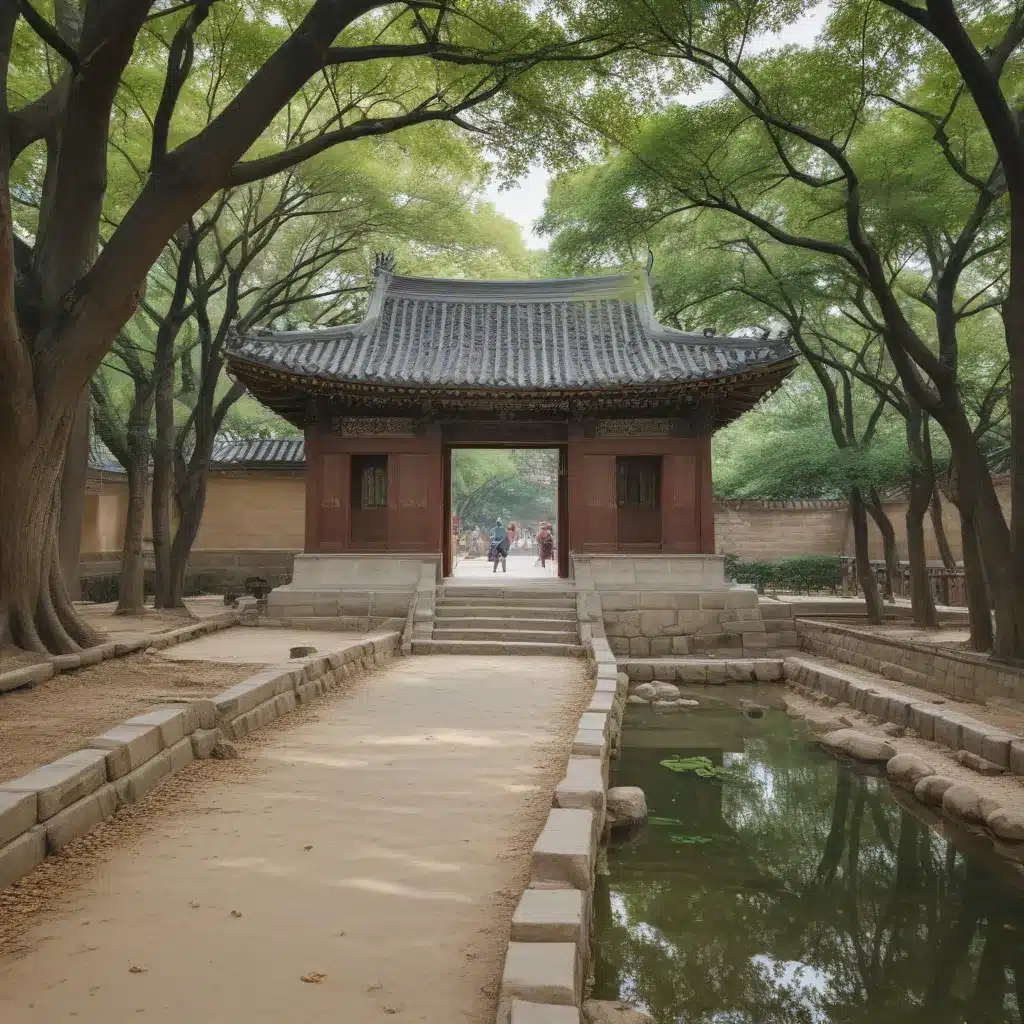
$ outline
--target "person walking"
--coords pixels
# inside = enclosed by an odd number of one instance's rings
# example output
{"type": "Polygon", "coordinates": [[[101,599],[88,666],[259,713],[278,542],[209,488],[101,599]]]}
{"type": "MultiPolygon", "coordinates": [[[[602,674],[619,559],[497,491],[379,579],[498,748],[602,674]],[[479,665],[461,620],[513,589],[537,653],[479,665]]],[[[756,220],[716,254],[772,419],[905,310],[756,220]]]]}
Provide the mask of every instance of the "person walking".
{"type": "Polygon", "coordinates": [[[554,549],[554,540],[550,525],[546,522],[542,522],[537,537],[540,559],[540,563],[542,568],[546,567],[546,561],[553,557],[554,549]]]}
{"type": "Polygon", "coordinates": [[[495,574],[500,560],[503,573],[508,571],[506,561],[508,553],[509,539],[508,533],[499,517],[490,538],[491,546],[490,554],[493,565],[492,570],[495,574]]]}

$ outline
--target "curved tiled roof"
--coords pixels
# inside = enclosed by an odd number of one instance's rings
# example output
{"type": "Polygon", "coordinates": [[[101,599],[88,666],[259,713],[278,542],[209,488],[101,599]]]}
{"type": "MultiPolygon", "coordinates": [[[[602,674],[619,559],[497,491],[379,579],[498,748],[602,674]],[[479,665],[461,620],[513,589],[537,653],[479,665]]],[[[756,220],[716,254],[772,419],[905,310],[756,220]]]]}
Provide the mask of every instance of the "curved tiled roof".
{"type": "Polygon", "coordinates": [[[223,440],[215,442],[212,452],[211,462],[214,466],[221,467],[254,465],[269,466],[302,466],[305,460],[304,447],[304,438],[298,437],[254,440],[223,440]]]}
{"type": "Polygon", "coordinates": [[[707,336],[673,330],[656,323],[648,296],[627,275],[528,282],[446,280],[401,277],[381,274],[366,319],[357,325],[296,332],[255,332],[234,340],[228,361],[236,372],[248,364],[285,374],[325,381],[408,388],[487,389],[505,391],[582,391],[659,386],[724,378],[792,360],[795,354],[787,341],[707,336]]]}
{"type": "MultiPolygon", "coordinates": [[[[233,467],[302,468],[305,462],[304,439],[300,437],[288,437],[254,440],[218,440],[214,442],[210,463],[212,469],[229,469],[233,467]]],[[[89,468],[96,471],[123,474],[125,470],[106,445],[97,436],[90,443],[89,468]]]]}

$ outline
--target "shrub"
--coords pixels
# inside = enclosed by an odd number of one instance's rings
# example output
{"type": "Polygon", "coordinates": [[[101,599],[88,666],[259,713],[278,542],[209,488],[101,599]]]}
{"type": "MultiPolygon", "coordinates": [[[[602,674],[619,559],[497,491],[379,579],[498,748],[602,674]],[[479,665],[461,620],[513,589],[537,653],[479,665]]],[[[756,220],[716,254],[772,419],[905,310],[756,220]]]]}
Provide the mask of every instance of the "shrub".
{"type": "Polygon", "coordinates": [[[767,588],[795,592],[809,592],[825,590],[836,590],[842,584],[842,560],[840,556],[820,555],[804,555],[772,561],[741,561],[737,556],[725,556],[726,575],[738,583],[752,585],[761,593],[767,588]]]}
{"type": "Polygon", "coordinates": [[[84,578],[81,582],[82,596],[84,600],[97,603],[105,603],[117,601],[119,597],[119,575],[98,575],[84,578]]]}

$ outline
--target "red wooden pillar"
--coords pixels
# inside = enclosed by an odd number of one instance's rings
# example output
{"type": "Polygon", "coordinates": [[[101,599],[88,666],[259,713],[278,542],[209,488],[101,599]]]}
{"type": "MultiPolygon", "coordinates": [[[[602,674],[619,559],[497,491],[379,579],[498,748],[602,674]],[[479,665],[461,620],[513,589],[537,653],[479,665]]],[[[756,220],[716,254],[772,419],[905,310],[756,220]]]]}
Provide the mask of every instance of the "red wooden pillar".
{"type": "Polygon", "coordinates": [[[700,554],[715,554],[715,534],[712,481],[711,436],[698,439],[699,453],[698,463],[700,514],[700,554]]]}

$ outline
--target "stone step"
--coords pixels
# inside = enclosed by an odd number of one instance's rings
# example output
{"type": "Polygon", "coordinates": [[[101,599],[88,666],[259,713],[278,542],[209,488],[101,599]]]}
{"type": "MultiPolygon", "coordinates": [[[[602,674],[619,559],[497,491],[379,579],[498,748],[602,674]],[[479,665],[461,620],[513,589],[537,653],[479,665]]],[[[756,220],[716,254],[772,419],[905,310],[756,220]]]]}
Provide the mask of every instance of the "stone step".
{"type": "Polygon", "coordinates": [[[432,638],[436,640],[520,642],[548,642],[574,644],[579,642],[578,632],[574,630],[528,630],[505,627],[499,628],[439,628],[435,625],[432,638]]]}
{"type": "Polygon", "coordinates": [[[575,621],[577,614],[575,605],[563,607],[547,607],[512,605],[507,606],[493,603],[462,604],[438,602],[435,606],[435,618],[500,618],[505,621],[515,617],[534,619],[565,620],[575,621]]]}
{"type": "Polygon", "coordinates": [[[412,643],[412,654],[508,655],[581,656],[585,655],[585,647],[577,644],[526,642],[509,642],[466,640],[417,640],[412,643]]]}
{"type": "Polygon", "coordinates": [[[492,606],[515,607],[576,608],[575,595],[558,596],[534,595],[513,595],[491,592],[485,592],[478,594],[468,594],[464,592],[453,593],[447,590],[438,596],[436,604],[454,604],[465,605],[485,603],[492,606]]]}
{"type": "Polygon", "coordinates": [[[502,630],[507,628],[535,630],[571,631],[576,634],[576,623],[575,616],[555,617],[532,617],[518,616],[514,614],[506,615],[480,616],[472,614],[461,616],[435,616],[436,626],[448,629],[483,629],[502,630]]]}
{"type": "Polygon", "coordinates": [[[500,571],[492,576],[492,581],[484,584],[462,584],[446,582],[440,587],[444,593],[465,595],[470,597],[499,596],[515,598],[524,597],[535,597],[555,599],[575,596],[576,591],[572,585],[544,586],[516,584],[503,579],[500,571]]]}

